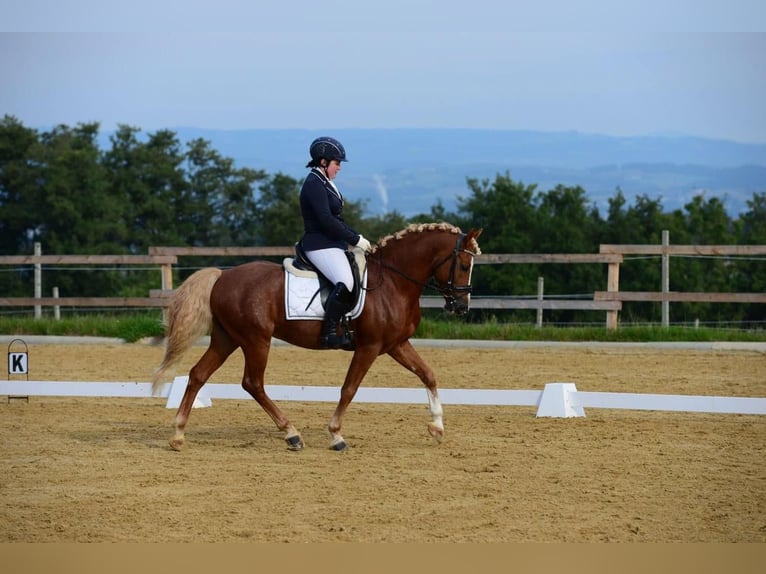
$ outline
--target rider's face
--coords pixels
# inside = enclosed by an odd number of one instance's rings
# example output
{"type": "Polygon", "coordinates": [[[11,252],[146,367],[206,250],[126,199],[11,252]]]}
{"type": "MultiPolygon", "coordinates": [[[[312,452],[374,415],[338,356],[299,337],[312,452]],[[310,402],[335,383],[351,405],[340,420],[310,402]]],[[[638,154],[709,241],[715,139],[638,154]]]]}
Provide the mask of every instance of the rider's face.
{"type": "Polygon", "coordinates": [[[327,176],[330,180],[334,179],[341,168],[340,162],[336,160],[332,160],[326,167],[326,172],[327,176]]]}

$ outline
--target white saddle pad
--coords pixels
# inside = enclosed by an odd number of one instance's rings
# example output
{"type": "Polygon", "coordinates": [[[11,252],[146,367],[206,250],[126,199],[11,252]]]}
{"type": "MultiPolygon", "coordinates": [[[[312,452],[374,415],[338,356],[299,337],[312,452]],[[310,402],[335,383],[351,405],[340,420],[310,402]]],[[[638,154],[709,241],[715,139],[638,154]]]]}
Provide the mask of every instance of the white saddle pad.
{"type": "MultiPolygon", "coordinates": [[[[287,320],[323,319],[325,315],[320,296],[317,292],[319,288],[319,281],[314,273],[310,276],[296,275],[285,270],[285,308],[287,320]]],[[[362,290],[358,302],[347,315],[352,319],[357,318],[363,310],[366,294],[367,275],[365,270],[362,280],[362,290]]]]}

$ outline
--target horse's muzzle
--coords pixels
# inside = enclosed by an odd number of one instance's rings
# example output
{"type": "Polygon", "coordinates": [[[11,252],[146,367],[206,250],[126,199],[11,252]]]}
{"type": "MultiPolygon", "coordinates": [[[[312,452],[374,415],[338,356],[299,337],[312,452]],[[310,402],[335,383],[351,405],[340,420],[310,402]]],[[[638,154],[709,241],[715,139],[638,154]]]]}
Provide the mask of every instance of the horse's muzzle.
{"type": "Polygon", "coordinates": [[[446,312],[452,314],[460,316],[464,315],[468,312],[469,308],[468,304],[465,300],[461,299],[456,299],[451,297],[446,299],[445,307],[444,308],[446,312]]]}

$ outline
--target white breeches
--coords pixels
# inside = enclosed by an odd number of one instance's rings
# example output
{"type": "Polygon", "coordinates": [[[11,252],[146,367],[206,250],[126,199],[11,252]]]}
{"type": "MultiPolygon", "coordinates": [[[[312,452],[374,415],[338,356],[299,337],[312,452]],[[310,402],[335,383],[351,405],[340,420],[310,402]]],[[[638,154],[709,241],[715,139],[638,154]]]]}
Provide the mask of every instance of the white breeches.
{"type": "Polygon", "coordinates": [[[328,248],[319,250],[307,251],[306,255],[311,262],[334,284],[341,283],[345,285],[349,292],[353,291],[354,283],[352,273],[347,257],[342,249],[334,248],[328,248]]]}

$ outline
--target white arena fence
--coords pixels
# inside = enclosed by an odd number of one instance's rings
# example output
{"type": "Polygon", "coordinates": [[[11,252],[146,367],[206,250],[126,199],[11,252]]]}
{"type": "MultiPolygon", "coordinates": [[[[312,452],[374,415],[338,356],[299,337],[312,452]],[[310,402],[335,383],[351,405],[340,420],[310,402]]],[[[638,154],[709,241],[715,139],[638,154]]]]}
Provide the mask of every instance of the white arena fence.
{"type": "MultiPolygon", "coordinates": [[[[585,408],[592,408],[760,415],[766,414],[766,398],[679,395],[577,391],[575,383],[565,382],[546,383],[542,390],[439,389],[439,396],[444,405],[524,406],[537,407],[536,417],[585,417],[585,408]]],[[[0,396],[7,396],[8,400],[33,396],[149,398],[167,398],[166,408],[178,408],[189,378],[183,375],[162,386],[158,395],[152,395],[151,382],[91,382],[10,380],[0,382],[0,396]]],[[[426,391],[423,387],[414,388],[360,387],[353,401],[363,403],[428,404],[426,391]]],[[[274,401],[337,402],[340,394],[339,387],[266,385],[266,391],[274,401]]],[[[199,391],[194,407],[211,407],[213,399],[253,400],[240,385],[208,383],[199,391]]]]}

